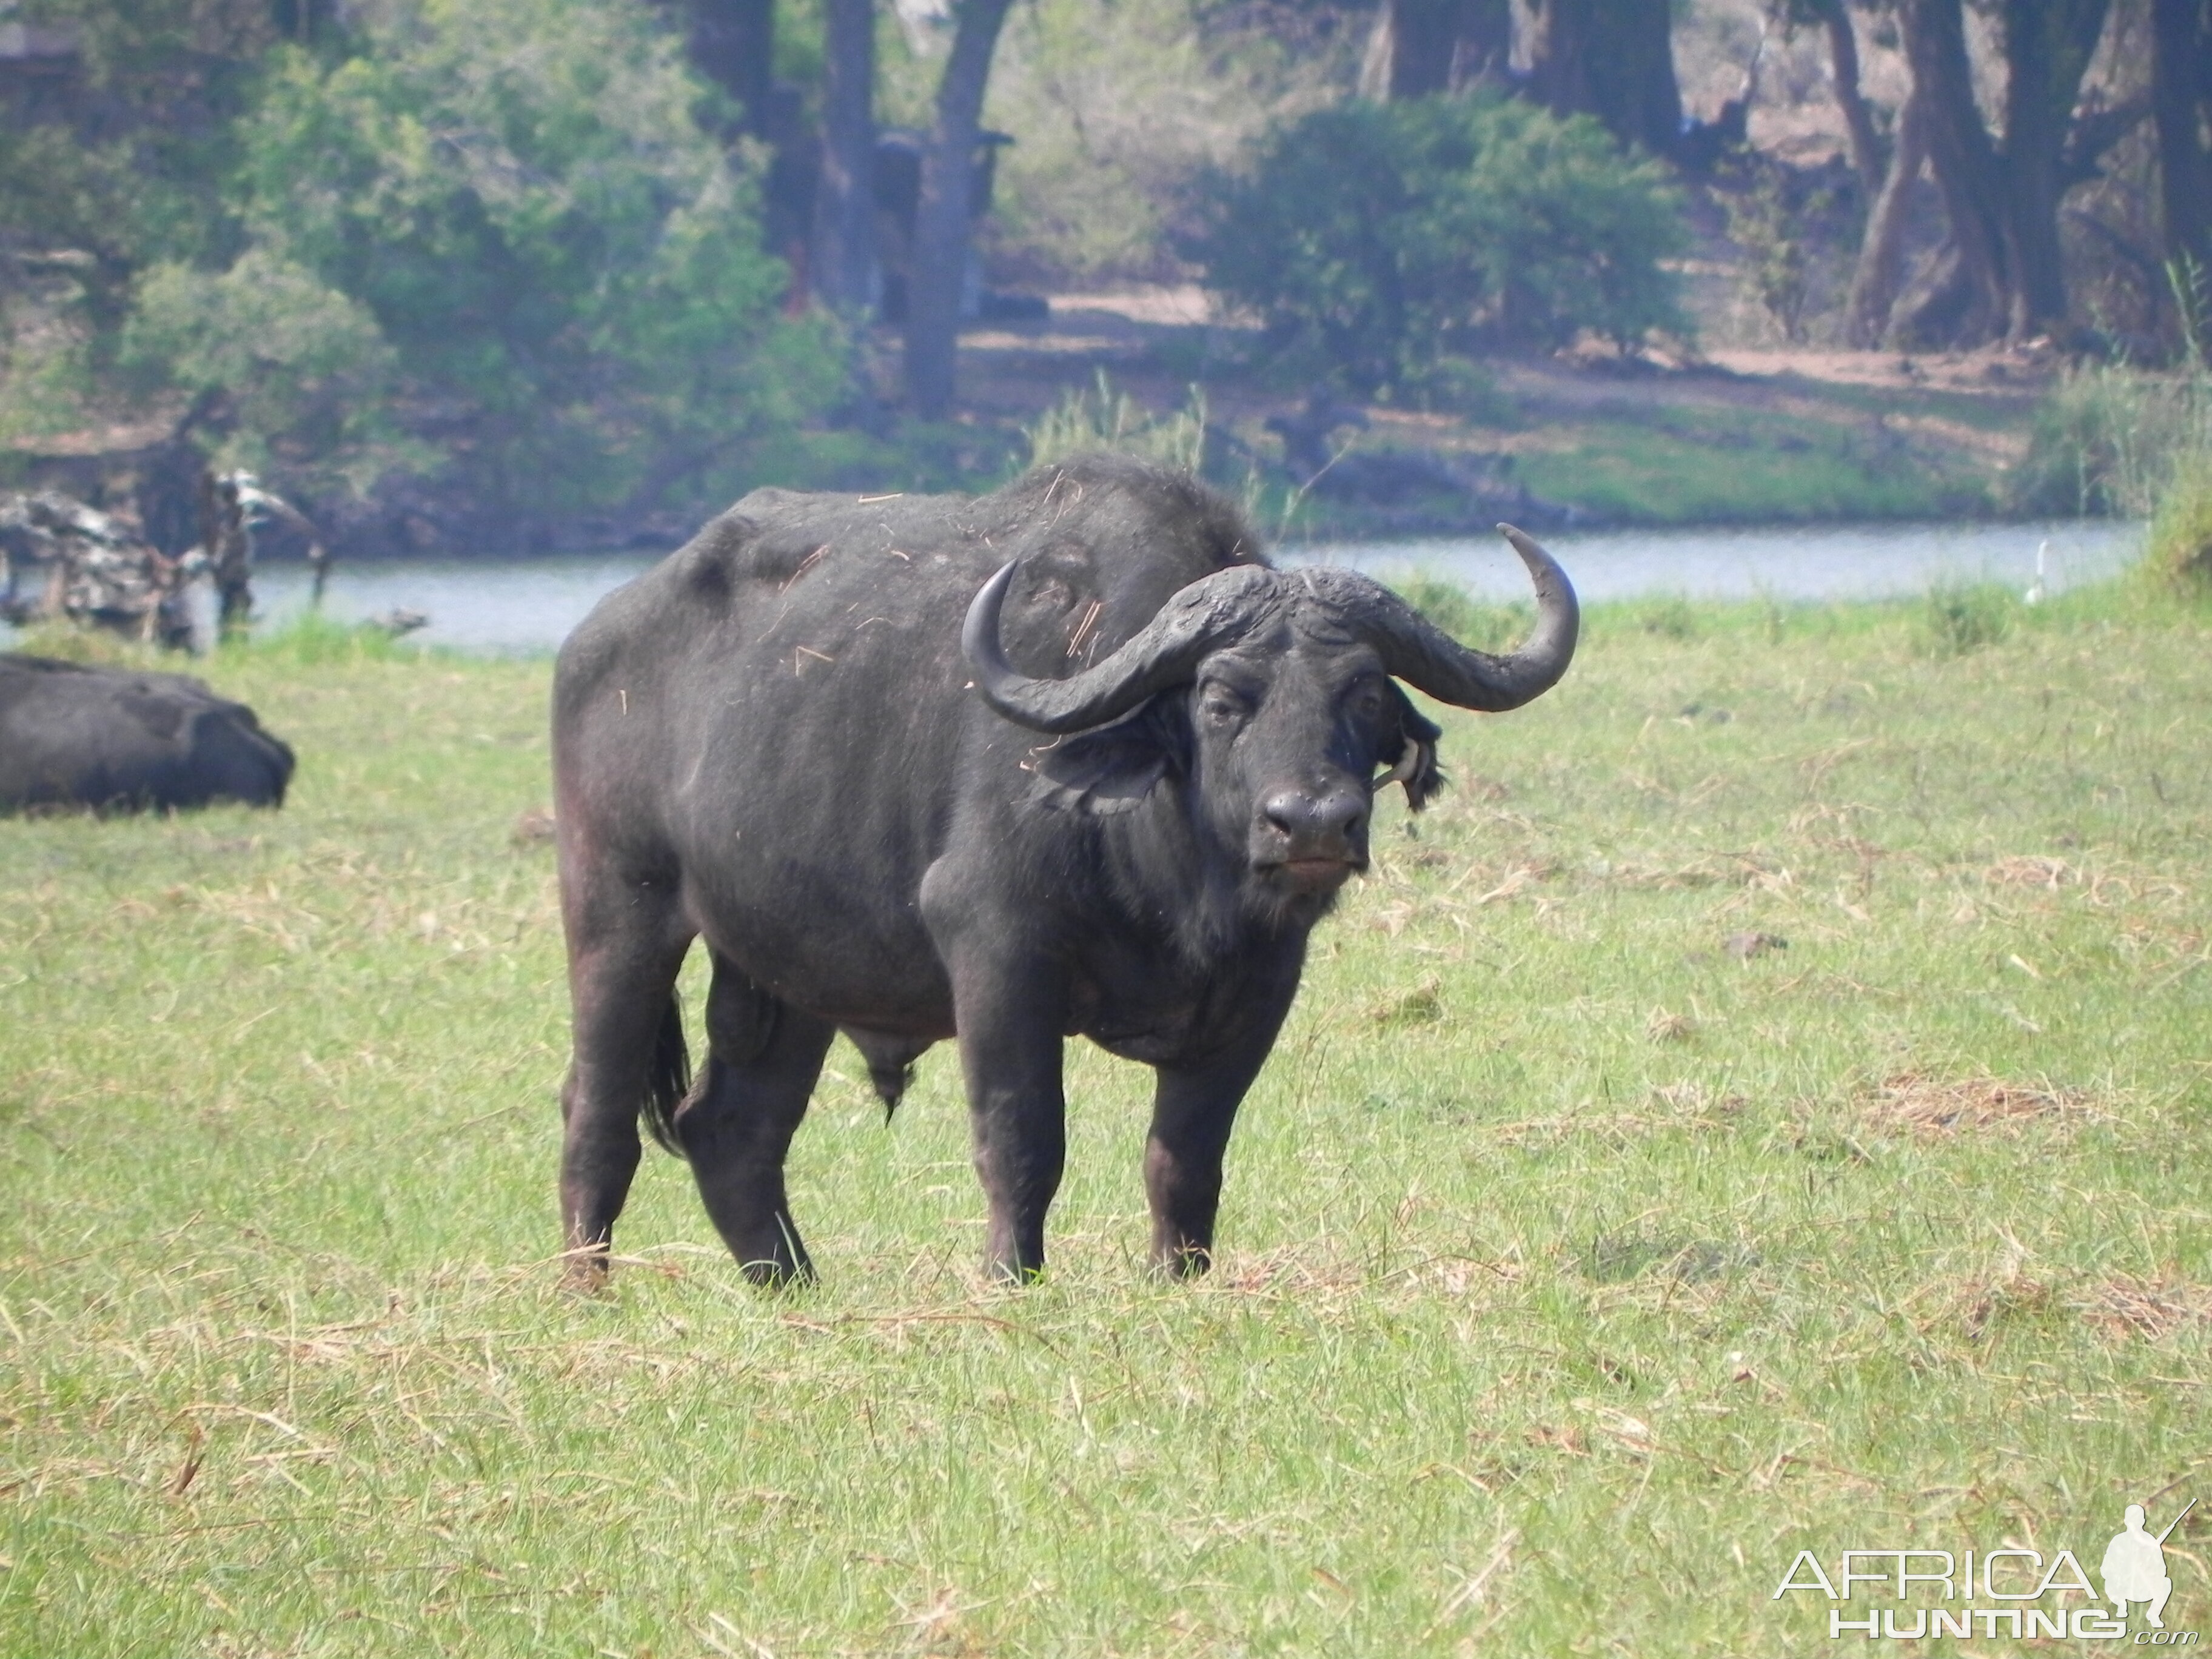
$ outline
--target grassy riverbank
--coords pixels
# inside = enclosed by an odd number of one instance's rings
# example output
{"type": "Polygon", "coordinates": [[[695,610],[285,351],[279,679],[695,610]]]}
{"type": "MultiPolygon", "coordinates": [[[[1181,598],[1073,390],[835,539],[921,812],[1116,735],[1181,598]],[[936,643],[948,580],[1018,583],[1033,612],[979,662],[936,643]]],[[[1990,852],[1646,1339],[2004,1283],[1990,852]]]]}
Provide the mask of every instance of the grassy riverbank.
{"type": "MultiPolygon", "coordinates": [[[[1825,1601],[1769,1595],[1800,1548],[2070,1547],[2091,1569],[2130,1500],[2160,1526],[2205,1482],[2212,1186],[2212,617],[2111,589],[2026,611],[1978,594],[1889,608],[1607,607],[1565,685],[1522,714],[1447,721],[1453,792],[1413,830],[1389,805],[1373,872],[1322,932],[1301,1002],[1234,1143],[1220,1270],[1193,1289],[1142,1276],[1142,1073],[1074,1048],[1070,1163],[1049,1283],[1017,1294],[979,1284],[980,1214],[952,1060],[940,1050],[889,1128],[842,1048],[794,1154],[794,1199],[826,1283],[782,1300],[744,1287],[676,1164],[649,1162],[619,1240],[633,1260],[604,1301],[556,1293],[551,1185],[564,1021],[550,854],[523,815],[545,805],[544,664],[429,660],[312,637],[218,659],[206,672],[301,750],[291,805],[155,822],[0,821],[0,1145],[10,1199],[0,1231],[0,1650],[9,1654],[1407,1653],[1827,1651],[1825,1601]]],[[[2203,1505],[2168,1544],[2178,1628],[2212,1619],[2203,1505]]]]}
{"type": "MultiPolygon", "coordinates": [[[[1735,349],[1679,368],[1599,358],[1518,358],[1486,363],[1463,398],[1431,410],[1369,404],[1327,441],[1359,459],[1297,495],[1286,533],[1317,540],[1486,531],[1515,489],[1593,523],[1647,526],[1921,520],[2082,509],[2075,493],[2022,491],[2021,471],[2056,370],[1995,351],[1908,359],[1893,353],[1735,349]],[[1488,479],[1489,505],[1449,483],[1452,473],[1488,479]]],[[[1249,466],[1265,479],[1263,515],[1272,526],[1291,496],[1276,427],[1305,393],[1241,360],[1259,348],[1244,332],[1194,320],[1164,320],[1177,301],[1193,316],[1204,303],[1195,292],[1073,297],[1044,323],[972,332],[963,343],[963,372],[977,420],[936,441],[910,431],[903,447],[823,441],[792,465],[870,489],[910,471],[939,489],[987,451],[989,433],[1006,433],[1005,465],[1019,465],[1042,423],[1064,422],[1072,399],[1125,400],[1091,441],[1122,422],[1174,428],[1201,385],[1216,481],[1234,489],[1249,466]]]]}

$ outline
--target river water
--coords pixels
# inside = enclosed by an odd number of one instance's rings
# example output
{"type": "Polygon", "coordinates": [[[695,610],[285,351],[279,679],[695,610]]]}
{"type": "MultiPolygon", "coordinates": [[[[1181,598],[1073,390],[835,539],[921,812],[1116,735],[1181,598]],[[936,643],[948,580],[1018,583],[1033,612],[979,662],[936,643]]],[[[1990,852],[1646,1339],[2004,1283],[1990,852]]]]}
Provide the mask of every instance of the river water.
{"type": "MultiPolygon", "coordinates": [[[[1972,523],[1564,532],[1544,538],[1589,601],[1660,596],[1805,601],[1918,595],[1937,583],[1989,580],[2024,591],[2035,578],[2039,547],[2045,547],[2044,585],[2051,592],[2114,574],[2141,553],[2142,526],[2102,520],[2045,524],[1972,523]]],[[[410,639],[471,652],[509,653],[550,651],[605,593],[651,566],[656,556],[616,554],[513,560],[356,562],[337,565],[325,604],[333,619],[349,622],[404,609],[428,615],[431,623],[410,639]]],[[[1346,564],[1384,578],[1419,570],[1445,577],[1481,599],[1504,600],[1527,596],[1526,575],[1499,538],[1489,537],[1285,549],[1279,562],[1346,564]]],[[[305,567],[272,564],[257,575],[258,616],[275,623],[305,609],[307,590],[305,567]]]]}

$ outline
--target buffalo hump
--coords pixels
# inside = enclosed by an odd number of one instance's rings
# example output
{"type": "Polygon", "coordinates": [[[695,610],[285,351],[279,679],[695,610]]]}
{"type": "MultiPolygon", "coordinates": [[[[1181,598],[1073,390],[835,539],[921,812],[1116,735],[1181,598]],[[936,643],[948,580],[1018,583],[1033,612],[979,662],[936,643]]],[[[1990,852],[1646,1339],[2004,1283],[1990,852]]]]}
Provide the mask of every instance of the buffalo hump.
{"type": "Polygon", "coordinates": [[[289,746],[262,730],[252,708],[217,696],[200,680],[183,676],[99,668],[22,654],[0,653],[0,811],[71,806],[111,811],[191,808],[226,800],[269,806],[281,805],[295,763],[289,746]]]}

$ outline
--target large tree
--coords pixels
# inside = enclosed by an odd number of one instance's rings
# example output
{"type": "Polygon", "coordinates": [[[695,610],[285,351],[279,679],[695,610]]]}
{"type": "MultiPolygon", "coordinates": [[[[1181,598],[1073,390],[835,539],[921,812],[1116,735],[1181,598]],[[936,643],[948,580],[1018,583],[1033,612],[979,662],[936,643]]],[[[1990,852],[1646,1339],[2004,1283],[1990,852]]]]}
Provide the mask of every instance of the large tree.
{"type": "Polygon", "coordinates": [[[1377,100],[1394,100],[1461,90],[1483,81],[1503,79],[1508,68],[1512,42],[1512,0],[1382,0],[1370,40],[1361,78],[1363,93],[1377,100]]]}
{"type": "Polygon", "coordinates": [[[815,293],[832,311],[851,320],[863,317],[874,302],[878,279],[876,264],[873,169],[876,132],[873,112],[874,0],[825,0],[822,162],[816,198],[812,272],[815,293]]]}
{"type": "Polygon", "coordinates": [[[1831,84],[1846,130],[1848,153],[1866,202],[1875,203],[1885,182],[1883,158],[1872,114],[1862,88],[1861,68],[1855,32],[1846,0],[1785,0],[1790,22],[1815,22],[1825,31],[1829,45],[1831,84]]]}
{"type": "Polygon", "coordinates": [[[1680,137],[1682,106],[1673,56],[1669,0],[1532,0],[1530,43],[1532,89],[1557,114],[1592,113],[1617,137],[1662,157],[1674,155],[1680,137]]]}
{"type": "Polygon", "coordinates": [[[2017,338],[2063,325],[2069,311],[2057,226],[2061,199],[2070,181],[2068,155],[2081,84],[2106,23],[2110,0],[2007,0],[2004,13],[2008,86],[2004,117],[2004,209],[2013,261],[2008,291],[2008,331],[2017,338]]]}
{"type": "Polygon", "coordinates": [[[767,137],[774,82],[775,0],[684,0],[681,9],[685,21],[688,52],[694,67],[728,94],[742,111],[743,130],[755,137],[767,137]]]}
{"type": "Polygon", "coordinates": [[[933,122],[924,155],[908,273],[904,343],[904,379],[910,412],[925,420],[945,419],[953,404],[959,307],[972,228],[981,112],[995,46],[1012,0],[955,0],[955,39],[936,94],[933,122]]]}
{"type": "Polygon", "coordinates": [[[1899,15],[1914,88],[1925,124],[1929,154],[1950,225],[1942,272],[1902,326],[1929,342],[1971,343],[2002,334],[2018,339],[2065,327],[2068,307],[2057,228],[2061,197],[2096,162],[2074,113],[2081,83],[2109,10],[2109,0],[2002,0],[2006,88],[2001,132],[1991,134],[1976,102],[1960,0],[1902,0],[1899,15]]]}
{"type": "Polygon", "coordinates": [[[1845,329],[1849,343],[1869,349],[1882,343],[1899,293],[1911,194],[1925,165],[1928,153],[1925,103],[1918,96],[1909,95],[1898,114],[1889,161],[1881,183],[1871,198],[1866,228],[1846,304],[1845,329]]]}
{"type": "MultiPolygon", "coordinates": [[[[2153,0],[2153,101],[2159,151],[2165,256],[2192,283],[2212,283],[2212,147],[2208,147],[2207,133],[2212,131],[2212,0],[2153,0]]],[[[2193,319],[2203,342],[2204,317],[2193,319]]]]}

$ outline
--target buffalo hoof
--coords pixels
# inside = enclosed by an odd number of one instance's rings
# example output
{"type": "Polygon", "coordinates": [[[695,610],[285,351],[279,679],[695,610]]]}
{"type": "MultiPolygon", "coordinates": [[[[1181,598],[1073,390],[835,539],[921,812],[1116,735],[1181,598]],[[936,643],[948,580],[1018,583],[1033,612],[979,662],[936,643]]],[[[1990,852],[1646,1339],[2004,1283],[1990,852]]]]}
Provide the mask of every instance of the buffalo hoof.
{"type": "Polygon", "coordinates": [[[609,1289],[611,1269],[608,1252],[604,1247],[588,1248],[565,1252],[561,1289],[571,1295],[595,1297],[605,1294],[609,1289]]]}
{"type": "Polygon", "coordinates": [[[794,1263],[773,1258],[741,1262],[741,1270],[749,1281],[757,1288],[775,1291],[793,1291],[811,1287],[819,1282],[811,1261],[803,1257],[794,1263]]]}
{"type": "Polygon", "coordinates": [[[1213,1262],[1210,1249],[1194,1245],[1154,1253],[1150,1262],[1151,1270],[1158,1277],[1176,1281],[1194,1280],[1210,1272],[1213,1262]]]}

